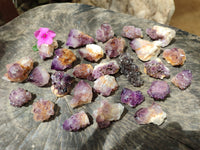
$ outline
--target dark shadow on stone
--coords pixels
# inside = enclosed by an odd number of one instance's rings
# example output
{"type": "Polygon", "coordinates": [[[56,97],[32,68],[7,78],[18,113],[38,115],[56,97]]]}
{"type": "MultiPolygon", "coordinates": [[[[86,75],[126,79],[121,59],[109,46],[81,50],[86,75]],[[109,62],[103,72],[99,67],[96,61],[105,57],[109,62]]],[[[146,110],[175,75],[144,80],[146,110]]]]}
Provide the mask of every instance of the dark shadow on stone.
{"type": "Polygon", "coordinates": [[[64,44],[65,43],[60,40],[57,40],[58,46],[57,50],[58,49],[59,49],[63,47],[64,44]]]}
{"type": "Polygon", "coordinates": [[[38,95],[31,93],[32,98],[29,102],[28,100],[28,103],[25,104],[24,107],[28,107],[33,104],[34,100],[38,97],[36,96],[38,95]]]}
{"type": "Polygon", "coordinates": [[[156,150],[160,149],[165,150],[199,150],[200,148],[200,131],[183,131],[180,125],[176,122],[173,122],[169,124],[164,128],[163,129],[156,125],[152,124],[145,125],[141,125],[138,129],[126,134],[121,141],[118,141],[118,144],[113,147],[112,150],[130,149],[149,150],[156,150]]]}
{"type": "Polygon", "coordinates": [[[98,96],[98,94],[95,90],[95,89],[92,88],[93,95],[92,100],[93,103],[98,96]]]}
{"type": "Polygon", "coordinates": [[[0,61],[1,59],[5,54],[5,42],[4,41],[0,41],[0,61]]]}
{"type": "Polygon", "coordinates": [[[112,126],[113,125],[109,126],[108,128],[103,129],[97,128],[93,133],[88,139],[85,143],[82,144],[80,150],[103,150],[103,146],[106,140],[107,135],[109,135],[110,130],[111,132],[112,126]]]}

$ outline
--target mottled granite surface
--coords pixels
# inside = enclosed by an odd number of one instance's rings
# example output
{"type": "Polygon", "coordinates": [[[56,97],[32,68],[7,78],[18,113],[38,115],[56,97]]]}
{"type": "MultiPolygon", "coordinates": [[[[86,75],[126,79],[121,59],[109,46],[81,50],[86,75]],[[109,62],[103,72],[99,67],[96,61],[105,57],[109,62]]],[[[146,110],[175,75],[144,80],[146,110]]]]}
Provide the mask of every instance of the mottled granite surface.
{"type": "MultiPolygon", "coordinates": [[[[99,96],[90,104],[85,105],[76,109],[72,109],[67,105],[72,98],[72,94],[58,99],[51,92],[49,86],[41,88],[35,86],[27,82],[21,83],[13,83],[5,81],[0,78],[0,111],[1,115],[0,120],[0,145],[1,149],[69,149],[106,149],[130,149],[147,150],[160,149],[164,150],[189,149],[198,149],[200,146],[200,69],[200,37],[188,33],[175,28],[177,36],[167,48],[179,47],[185,50],[187,59],[185,63],[182,67],[173,67],[162,59],[162,54],[159,56],[172,73],[170,79],[164,79],[170,86],[171,92],[170,96],[164,101],[158,102],[167,114],[167,119],[164,124],[160,126],[152,125],[138,125],[134,120],[134,114],[139,108],[149,106],[154,100],[148,96],[147,92],[152,82],[156,80],[144,74],[144,63],[139,60],[134,51],[132,51],[129,45],[130,41],[126,39],[127,51],[133,56],[134,60],[142,72],[145,83],[140,89],[132,86],[123,75],[117,74],[116,79],[120,85],[118,89],[112,96],[108,97],[109,101],[120,102],[120,93],[124,87],[142,91],[145,97],[145,101],[134,109],[124,104],[125,110],[120,120],[111,124],[111,126],[105,129],[98,129],[95,121],[87,128],[78,132],[67,132],[62,129],[62,125],[65,119],[69,118],[74,113],[83,110],[92,115],[93,110],[99,106],[100,102],[104,97],[99,96]],[[56,115],[48,121],[40,123],[35,122],[31,113],[32,103],[40,98],[48,99],[56,103],[56,115]],[[34,94],[34,99],[28,104],[23,107],[19,108],[12,107],[9,103],[9,93],[18,87],[25,88],[34,94]],[[183,91],[174,86],[170,81],[171,78],[184,69],[190,69],[193,73],[193,80],[191,86],[183,91]]],[[[101,24],[106,22],[111,24],[116,35],[120,35],[124,25],[134,25],[143,29],[143,34],[145,29],[157,23],[137,18],[131,16],[85,5],[62,3],[64,4],[54,4],[38,7],[27,12],[0,28],[0,76],[2,77],[6,71],[5,65],[14,62],[24,56],[30,56],[35,62],[35,64],[45,67],[49,72],[53,73],[54,71],[50,69],[52,58],[45,61],[41,60],[38,53],[32,50],[32,46],[36,44],[36,40],[33,34],[40,27],[47,27],[56,32],[56,39],[65,43],[70,29],[75,28],[95,37],[95,32],[101,24]]],[[[86,63],[90,63],[80,57],[76,48],[73,50],[79,58],[79,62],[86,63]]],[[[148,36],[144,33],[144,39],[150,40],[148,36]]],[[[72,69],[66,71],[71,75],[72,69]]],[[[89,82],[92,86],[94,82],[89,82]]]]}

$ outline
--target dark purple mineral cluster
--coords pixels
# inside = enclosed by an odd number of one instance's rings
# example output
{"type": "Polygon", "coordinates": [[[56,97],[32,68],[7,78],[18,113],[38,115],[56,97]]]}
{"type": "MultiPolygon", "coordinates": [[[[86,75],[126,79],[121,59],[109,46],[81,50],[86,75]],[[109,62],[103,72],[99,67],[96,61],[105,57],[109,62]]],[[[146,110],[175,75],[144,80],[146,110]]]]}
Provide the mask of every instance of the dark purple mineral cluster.
{"type": "Polygon", "coordinates": [[[124,88],[121,93],[121,102],[127,104],[132,107],[135,107],[140,104],[144,101],[144,97],[141,92],[142,91],[133,91],[127,88],[124,88]]]}
{"type": "Polygon", "coordinates": [[[31,93],[22,88],[17,88],[19,89],[14,90],[10,93],[9,100],[10,98],[10,103],[11,105],[16,107],[20,107],[26,103],[30,100],[32,99],[32,97],[31,93]]]}
{"type": "Polygon", "coordinates": [[[170,92],[170,88],[168,84],[166,83],[168,82],[162,81],[154,81],[151,85],[151,86],[147,92],[149,96],[155,99],[156,100],[163,100],[168,96],[170,92]]]}
{"type": "Polygon", "coordinates": [[[144,82],[141,77],[141,73],[138,66],[134,63],[132,58],[127,55],[129,54],[124,54],[119,57],[119,61],[121,69],[121,73],[122,73],[126,76],[133,86],[138,87],[142,86],[144,83],[144,82]]]}
{"type": "Polygon", "coordinates": [[[105,23],[103,24],[102,24],[100,28],[96,31],[96,39],[101,42],[105,42],[114,36],[114,33],[110,24],[105,23]]]}
{"type": "Polygon", "coordinates": [[[54,75],[53,73],[51,77],[52,81],[52,84],[51,89],[54,94],[59,97],[61,97],[69,93],[70,90],[73,82],[74,80],[74,78],[69,75],[64,73],[65,72],[58,71],[54,73],[54,75]]]}
{"type": "Polygon", "coordinates": [[[178,87],[182,90],[186,89],[191,83],[192,81],[192,72],[189,70],[183,70],[183,71],[179,73],[174,77],[171,79],[173,80],[171,80],[174,85],[178,87]]]}

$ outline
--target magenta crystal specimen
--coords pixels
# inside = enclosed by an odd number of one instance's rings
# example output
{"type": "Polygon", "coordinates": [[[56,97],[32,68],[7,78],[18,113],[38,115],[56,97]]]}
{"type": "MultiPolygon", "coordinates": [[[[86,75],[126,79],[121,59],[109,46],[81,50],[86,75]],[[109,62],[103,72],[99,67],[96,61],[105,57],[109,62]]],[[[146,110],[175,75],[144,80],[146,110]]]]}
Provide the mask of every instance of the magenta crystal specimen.
{"type": "Polygon", "coordinates": [[[123,53],[125,46],[125,40],[123,38],[119,37],[115,37],[112,39],[108,40],[105,44],[105,51],[107,55],[111,58],[116,57],[123,53]]]}
{"type": "Polygon", "coordinates": [[[71,101],[70,100],[70,105],[73,109],[74,108],[81,105],[89,103],[91,103],[93,96],[92,87],[86,82],[82,80],[81,81],[80,80],[76,86],[75,85],[74,91],[74,95],[71,101]]]}
{"type": "Polygon", "coordinates": [[[129,54],[124,54],[120,56],[119,59],[120,68],[122,69],[120,69],[121,73],[122,73],[126,76],[133,86],[138,87],[142,86],[144,83],[144,82],[141,77],[141,73],[138,66],[134,63],[132,58],[127,55],[129,54]]]}
{"type": "Polygon", "coordinates": [[[104,101],[101,101],[100,107],[96,110],[93,113],[94,117],[96,118],[96,122],[98,123],[99,128],[105,128],[109,126],[111,121],[114,121],[119,120],[124,110],[124,106],[123,106],[119,103],[109,103],[108,101],[102,100],[104,101]]]}
{"type": "Polygon", "coordinates": [[[135,107],[140,104],[144,101],[144,96],[143,96],[141,91],[133,91],[127,88],[124,88],[121,93],[121,102],[127,104],[132,107],[135,107]]]}
{"type": "Polygon", "coordinates": [[[11,92],[9,97],[10,101],[10,104],[13,106],[20,107],[32,99],[32,96],[30,92],[25,90],[26,89],[20,88],[17,89],[12,91],[11,92]]]}
{"type": "Polygon", "coordinates": [[[155,78],[162,79],[165,77],[168,78],[170,75],[170,70],[163,64],[159,58],[156,58],[158,59],[152,60],[150,61],[145,63],[145,65],[144,72],[148,75],[155,78]]]}
{"type": "Polygon", "coordinates": [[[105,42],[110,39],[114,36],[114,33],[110,24],[105,23],[103,24],[102,24],[100,28],[96,31],[96,38],[98,41],[105,42]]]}
{"type": "Polygon", "coordinates": [[[65,72],[58,71],[56,72],[55,73],[51,75],[52,83],[51,89],[54,94],[59,97],[63,96],[69,93],[70,90],[73,82],[74,80],[74,78],[69,75],[64,73],[65,72]]]}
{"type": "Polygon", "coordinates": [[[115,91],[118,87],[118,85],[115,79],[115,77],[109,75],[105,75],[100,77],[95,81],[94,82],[94,88],[96,91],[97,92],[103,95],[104,96],[108,96],[112,93],[111,92],[115,91]]]}
{"type": "Polygon", "coordinates": [[[137,123],[140,124],[147,124],[152,123],[157,125],[161,125],[164,121],[167,115],[166,114],[162,109],[161,106],[155,103],[152,104],[152,105],[146,108],[142,108],[140,109],[136,112],[134,117],[137,123]]]}
{"type": "Polygon", "coordinates": [[[138,38],[142,38],[143,37],[142,30],[139,28],[137,28],[133,26],[124,26],[122,32],[122,36],[130,39],[138,38]]]}
{"type": "Polygon", "coordinates": [[[63,48],[64,49],[59,49],[55,51],[55,56],[52,62],[51,69],[57,70],[58,71],[62,71],[67,68],[71,68],[72,64],[76,59],[76,56],[75,55],[71,50],[63,48]]]}
{"type": "Polygon", "coordinates": [[[118,72],[120,68],[116,61],[114,60],[111,61],[103,63],[101,63],[95,66],[92,74],[94,79],[96,79],[104,75],[114,74],[118,72]]]}
{"type": "Polygon", "coordinates": [[[168,82],[162,81],[155,81],[153,82],[152,82],[151,86],[147,92],[149,96],[155,99],[156,100],[163,100],[168,96],[170,92],[170,88],[168,84],[166,83],[168,82]]]}
{"type": "Polygon", "coordinates": [[[84,128],[90,124],[89,118],[88,118],[87,114],[83,111],[80,112],[73,115],[69,118],[66,120],[65,121],[63,125],[63,129],[69,131],[77,131],[82,128],[84,128]]]}
{"type": "Polygon", "coordinates": [[[28,81],[35,85],[40,87],[45,85],[48,84],[50,77],[49,73],[47,72],[45,68],[39,66],[35,68],[34,68],[32,72],[30,74],[28,78],[28,81]]]}
{"type": "Polygon", "coordinates": [[[73,68],[73,74],[75,77],[84,79],[93,80],[92,74],[93,70],[93,68],[91,64],[79,64],[73,68]]]}
{"type": "Polygon", "coordinates": [[[172,80],[171,80],[174,85],[178,87],[182,90],[186,89],[189,85],[190,87],[190,85],[192,81],[192,72],[189,70],[184,70],[180,72],[178,74],[172,78],[172,80]]]}
{"type": "Polygon", "coordinates": [[[77,48],[82,46],[86,46],[84,45],[94,43],[94,39],[90,36],[76,29],[74,29],[70,30],[70,33],[69,33],[66,45],[70,47],[77,48]]]}

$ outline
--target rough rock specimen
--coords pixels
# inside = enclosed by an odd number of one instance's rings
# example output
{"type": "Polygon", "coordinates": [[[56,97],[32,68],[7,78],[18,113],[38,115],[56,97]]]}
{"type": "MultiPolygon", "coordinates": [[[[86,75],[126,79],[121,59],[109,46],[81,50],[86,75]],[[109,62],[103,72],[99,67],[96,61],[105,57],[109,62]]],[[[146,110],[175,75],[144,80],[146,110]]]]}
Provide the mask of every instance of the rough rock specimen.
{"type": "Polygon", "coordinates": [[[98,41],[105,42],[110,39],[114,36],[114,33],[110,24],[104,23],[104,25],[103,23],[99,29],[97,29],[96,34],[96,38],[98,41]]]}
{"type": "Polygon", "coordinates": [[[23,82],[26,78],[27,79],[29,74],[33,68],[33,60],[29,57],[24,57],[22,58],[18,61],[14,63],[6,65],[7,71],[7,72],[2,79],[9,81],[19,82],[23,82]]]}
{"type": "Polygon", "coordinates": [[[69,131],[77,131],[82,128],[84,128],[90,124],[89,118],[88,118],[87,114],[83,111],[80,112],[75,114],[74,114],[69,118],[66,120],[65,121],[63,125],[63,129],[69,131]]]}
{"type": "Polygon", "coordinates": [[[125,46],[125,40],[123,38],[119,37],[115,37],[109,40],[105,43],[105,51],[107,55],[111,58],[116,57],[123,53],[125,46]]]}
{"type": "Polygon", "coordinates": [[[23,105],[32,99],[32,96],[30,92],[25,90],[26,89],[20,88],[19,88],[15,90],[12,90],[9,97],[10,101],[10,103],[12,106],[19,107],[23,106],[23,105]]]}
{"type": "Polygon", "coordinates": [[[86,82],[82,80],[81,81],[80,80],[76,86],[75,85],[74,91],[74,95],[71,101],[70,100],[70,105],[73,109],[74,108],[81,105],[89,103],[91,103],[93,96],[92,87],[86,82]]]}
{"type": "Polygon", "coordinates": [[[78,78],[86,79],[91,80],[93,79],[92,74],[93,70],[93,66],[90,64],[79,64],[73,68],[73,75],[78,78]]]}
{"type": "Polygon", "coordinates": [[[139,59],[143,61],[147,61],[151,59],[152,58],[157,57],[157,56],[160,52],[160,47],[155,43],[157,42],[151,42],[146,40],[140,39],[142,38],[139,38],[132,40],[130,44],[131,48],[134,50],[135,50],[136,53],[139,59]]]}
{"type": "Polygon", "coordinates": [[[141,38],[143,37],[142,30],[139,28],[134,27],[136,26],[124,26],[122,30],[122,34],[120,34],[124,37],[129,38],[127,39],[141,38]]]}
{"type": "Polygon", "coordinates": [[[186,56],[184,50],[179,48],[171,48],[173,49],[168,49],[164,50],[163,54],[163,58],[165,58],[165,60],[169,63],[174,66],[183,65],[186,59],[186,56]]]}
{"type": "Polygon", "coordinates": [[[170,75],[170,70],[163,64],[159,58],[158,58],[154,60],[152,60],[150,61],[145,63],[144,72],[148,75],[155,78],[162,79],[165,77],[168,78],[170,75]]]}
{"type": "Polygon", "coordinates": [[[104,96],[108,96],[112,93],[111,92],[115,91],[118,87],[118,85],[115,79],[115,77],[109,75],[105,75],[100,77],[95,81],[94,82],[94,88],[96,91],[104,96]]]}
{"type": "Polygon", "coordinates": [[[63,48],[64,49],[59,49],[55,51],[55,57],[54,57],[52,62],[51,69],[58,70],[56,71],[61,71],[67,68],[71,68],[72,64],[76,59],[76,56],[75,55],[71,50],[63,48]]]}
{"type": "Polygon", "coordinates": [[[165,27],[154,25],[156,26],[151,27],[153,28],[148,28],[146,31],[146,32],[150,37],[151,39],[156,40],[157,40],[157,44],[162,47],[164,47],[168,45],[172,40],[175,36],[176,34],[175,30],[165,27]]]}
{"type": "Polygon", "coordinates": [[[70,47],[77,48],[82,46],[86,46],[84,45],[94,43],[94,39],[90,36],[76,29],[72,29],[69,34],[68,37],[66,44],[66,45],[70,47]]]}
{"type": "Polygon", "coordinates": [[[140,104],[144,101],[144,96],[143,96],[141,91],[133,91],[127,88],[123,88],[122,92],[121,93],[121,102],[127,104],[132,107],[135,107],[140,104]]]}
{"type": "Polygon", "coordinates": [[[156,81],[152,82],[151,86],[147,92],[149,96],[155,99],[156,100],[164,100],[170,93],[170,88],[168,84],[166,83],[168,82],[162,81],[156,81]]]}
{"type": "Polygon", "coordinates": [[[166,114],[162,109],[161,106],[155,103],[152,104],[152,105],[146,108],[142,108],[138,110],[135,114],[135,119],[138,124],[147,124],[152,123],[157,125],[161,125],[164,121],[167,115],[166,114]]]}
{"type": "Polygon", "coordinates": [[[58,44],[57,41],[54,40],[52,44],[51,45],[45,44],[41,44],[43,45],[38,46],[39,54],[42,60],[43,59],[44,60],[45,59],[53,56],[54,49],[58,48],[58,44]]]}
{"type": "Polygon", "coordinates": [[[92,74],[93,78],[96,79],[104,75],[114,74],[118,72],[120,68],[116,61],[114,60],[111,61],[103,63],[101,63],[95,66],[92,74]]]}
{"type": "Polygon", "coordinates": [[[175,9],[175,7],[174,0],[147,0],[104,0],[98,1],[100,0],[73,0],[73,2],[78,3],[78,2],[81,3],[91,5],[108,9],[118,12],[126,13],[137,17],[138,18],[143,18],[151,20],[158,22],[162,24],[169,24],[170,21],[172,16],[173,16],[175,9]]]}
{"type": "Polygon", "coordinates": [[[47,72],[45,68],[39,66],[35,68],[34,68],[32,72],[30,74],[28,78],[28,81],[35,85],[40,87],[45,85],[48,84],[50,77],[49,73],[47,72]]]}
{"type": "Polygon", "coordinates": [[[67,95],[70,91],[72,84],[74,80],[74,78],[69,75],[64,73],[65,72],[58,71],[56,72],[55,73],[51,75],[52,83],[51,89],[54,94],[59,97],[61,97],[67,95]]]}
{"type": "Polygon", "coordinates": [[[178,87],[182,90],[186,89],[189,85],[190,87],[190,85],[192,81],[192,72],[189,70],[184,70],[180,72],[175,76],[173,77],[171,81],[174,85],[178,87]]]}
{"type": "Polygon", "coordinates": [[[34,115],[34,120],[37,121],[43,121],[48,120],[53,114],[54,116],[54,103],[48,100],[46,100],[40,99],[40,100],[34,103],[33,104],[32,112],[34,115]]]}
{"type": "Polygon", "coordinates": [[[108,101],[102,100],[104,101],[101,101],[100,107],[96,110],[93,112],[94,118],[95,116],[96,121],[98,124],[99,128],[105,128],[109,126],[111,121],[114,121],[119,120],[124,110],[124,106],[119,103],[109,103],[108,101]]]}
{"type": "Polygon", "coordinates": [[[85,48],[83,48],[79,50],[79,54],[84,58],[90,61],[94,61],[96,62],[104,56],[104,52],[102,48],[98,45],[94,44],[89,44],[85,46],[87,47],[85,48]]]}
{"type": "Polygon", "coordinates": [[[143,79],[141,77],[141,73],[138,66],[134,63],[132,58],[128,56],[130,54],[124,54],[120,56],[119,59],[120,68],[122,69],[120,69],[121,73],[122,73],[127,77],[131,84],[133,84],[133,86],[138,87],[142,86],[144,83],[143,79]]]}

